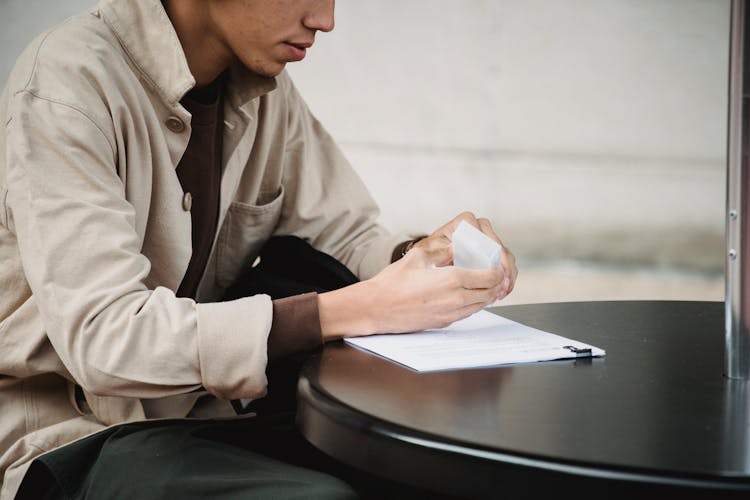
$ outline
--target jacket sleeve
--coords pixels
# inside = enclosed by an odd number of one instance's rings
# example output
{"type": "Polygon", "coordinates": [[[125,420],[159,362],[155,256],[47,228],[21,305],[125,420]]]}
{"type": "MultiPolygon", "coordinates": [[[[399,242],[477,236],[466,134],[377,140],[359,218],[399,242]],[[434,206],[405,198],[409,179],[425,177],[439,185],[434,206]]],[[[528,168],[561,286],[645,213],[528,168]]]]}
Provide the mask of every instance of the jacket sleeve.
{"type": "Polygon", "coordinates": [[[167,287],[148,288],[145,284],[152,264],[140,251],[143,243],[135,227],[135,208],[127,201],[124,187],[117,173],[117,154],[111,123],[108,128],[92,119],[85,111],[24,91],[15,95],[7,128],[6,155],[8,174],[8,204],[17,238],[24,272],[35,297],[49,340],[74,379],[90,392],[100,395],[154,398],[192,391],[201,387],[222,398],[257,398],[265,393],[266,342],[272,316],[270,298],[262,295],[225,303],[197,304],[192,300],[178,297],[167,287]]]}
{"type": "Polygon", "coordinates": [[[390,263],[394,247],[414,236],[403,234],[392,234],[378,223],[379,209],[366,187],[330,135],[313,115],[285,72],[279,79],[281,88],[286,92],[289,110],[289,131],[286,149],[286,162],[283,182],[286,195],[281,221],[277,232],[281,234],[293,234],[305,238],[316,248],[333,256],[343,263],[361,279],[369,279],[390,263]]]}

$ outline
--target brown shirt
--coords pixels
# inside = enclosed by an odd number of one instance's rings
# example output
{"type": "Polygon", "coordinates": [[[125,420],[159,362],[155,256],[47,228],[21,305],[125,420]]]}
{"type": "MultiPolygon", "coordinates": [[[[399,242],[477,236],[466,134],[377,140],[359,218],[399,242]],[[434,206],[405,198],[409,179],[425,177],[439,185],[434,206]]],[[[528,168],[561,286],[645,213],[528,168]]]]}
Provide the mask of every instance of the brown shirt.
{"type": "Polygon", "coordinates": [[[192,115],[192,130],[188,145],[176,169],[177,176],[185,193],[184,204],[190,210],[192,229],[192,255],[184,277],[177,292],[177,296],[194,298],[200,280],[208,260],[214,238],[216,233],[219,208],[219,197],[221,178],[221,162],[223,126],[219,126],[223,121],[223,78],[219,78],[211,85],[203,89],[190,91],[181,102],[192,115]]]}
{"type": "MultiPolygon", "coordinates": [[[[188,268],[177,292],[177,296],[194,298],[200,280],[208,260],[217,229],[221,176],[222,155],[224,78],[220,77],[209,86],[189,92],[182,100],[182,104],[192,115],[192,131],[187,148],[175,171],[185,194],[184,202],[190,206],[192,229],[192,254],[188,268]]],[[[270,361],[300,352],[310,351],[322,344],[317,298],[317,293],[309,293],[273,301],[273,318],[268,340],[268,357],[270,361]]]]}

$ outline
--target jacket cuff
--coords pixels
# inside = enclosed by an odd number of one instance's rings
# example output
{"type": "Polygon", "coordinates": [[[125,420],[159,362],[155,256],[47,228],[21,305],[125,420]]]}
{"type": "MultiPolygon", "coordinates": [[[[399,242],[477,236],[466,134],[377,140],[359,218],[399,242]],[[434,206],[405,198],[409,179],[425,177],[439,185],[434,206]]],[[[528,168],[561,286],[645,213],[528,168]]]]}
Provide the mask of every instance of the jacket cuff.
{"type": "Polygon", "coordinates": [[[270,362],[286,357],[301,353],[310,352],[322,346],[323,342],[319,316],[317,293],[313,292],[273,300],[273,314],[272,325],[268,341],[268,357],[270,362]]]}
{"type": "Polygon", "coordinates": [[[201,378],[205,389],[216,396],[223,399],[260,398],[266,394],[267,382],[265,371],[267,362],[267,343],[272,321],[272,305],[270,297],[266,295],[256,295],[232,301],[196,304],[198,323],[198,350],[201,378]]]}

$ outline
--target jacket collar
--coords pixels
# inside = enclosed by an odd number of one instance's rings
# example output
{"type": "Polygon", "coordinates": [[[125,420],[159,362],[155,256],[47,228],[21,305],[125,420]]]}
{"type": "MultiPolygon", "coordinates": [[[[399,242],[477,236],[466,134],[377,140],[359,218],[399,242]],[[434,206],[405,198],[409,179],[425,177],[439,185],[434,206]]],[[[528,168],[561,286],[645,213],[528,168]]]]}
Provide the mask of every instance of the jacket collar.
{"type": "MultiPolygon", "coordinates": [[[[195,84],[195,80],[190,71],[182,46],[171,22],[160,0],[103,0],[98,7],[100,15],[118,39],[126,52],[145,79],[170,105],[176,105],[195,84]]],[[[228,98],[239,108],[251,100],[276,88],[276,79],[264,77],[251,72],[241,64],[236,64],[230,71],[230,81],[228,87],[228,98]]]]}

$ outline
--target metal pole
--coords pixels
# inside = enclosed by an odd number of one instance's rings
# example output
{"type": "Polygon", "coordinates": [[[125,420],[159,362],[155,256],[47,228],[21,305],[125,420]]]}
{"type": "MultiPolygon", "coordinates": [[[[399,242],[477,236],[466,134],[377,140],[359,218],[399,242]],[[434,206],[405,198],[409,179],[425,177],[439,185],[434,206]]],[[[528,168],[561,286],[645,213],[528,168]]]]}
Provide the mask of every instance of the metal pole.
{"type": "Polygon", "coordinates": [[[725,375],[732,379],[750,380],[750,330],[749,326],[750,304],[750,268],[745,269],[746,263],[750,263],[750,197],[748,190],[749,171],[748,155],[748,135],[750,128],[750,53],[750,36],[745,36],[748,13],[745,0],[732,0],[731,7],[729,76],[729,111],[727,164],[727,206],[726,239],[727,244],[725,306],[725,375]]]}

